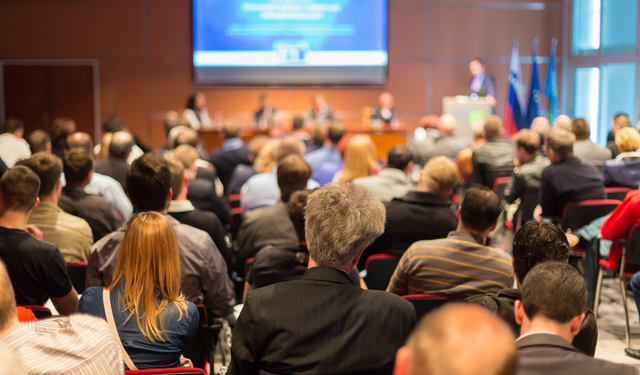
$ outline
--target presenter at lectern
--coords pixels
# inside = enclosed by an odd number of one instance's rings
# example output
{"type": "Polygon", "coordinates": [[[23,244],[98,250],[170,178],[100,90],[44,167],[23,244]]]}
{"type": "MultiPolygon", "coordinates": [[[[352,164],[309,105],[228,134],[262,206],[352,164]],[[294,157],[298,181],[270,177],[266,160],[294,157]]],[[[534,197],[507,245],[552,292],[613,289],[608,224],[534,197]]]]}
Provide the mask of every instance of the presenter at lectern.
{"type": "Polygon", "coordinates": [[[469,68],[472,75],[473,76],[470,83],[470,91],[477,94],[480,96],[485,96],[487,100],[492,106],[496,107],[495,90],[495,80],[493,76],[486,74],[485,70],[485,66],[483,62],[480,58],[474,58],[469,64],[469,68]]]}
{"type": "Polygon", "coordinates": [[[379,97],[379,106],[374,109],[372,116],[372,121],[380,121],[386,124],[390,124],[398,121],[398,113],[394,106],[394,99],[392,94],[387,92],[383,92],[379,97]]]}

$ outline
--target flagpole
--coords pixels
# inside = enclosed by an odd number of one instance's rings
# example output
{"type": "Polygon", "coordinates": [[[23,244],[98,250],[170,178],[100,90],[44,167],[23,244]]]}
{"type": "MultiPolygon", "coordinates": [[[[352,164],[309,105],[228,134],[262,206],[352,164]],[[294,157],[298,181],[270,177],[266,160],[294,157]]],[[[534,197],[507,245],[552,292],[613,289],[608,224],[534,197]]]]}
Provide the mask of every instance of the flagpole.
{"type": "Polygon", "coordinates": [[[552,44],[551,49],[553,55],[556,55],[558,41],[557,38],[553,38],[552,40],[552,44]]]}

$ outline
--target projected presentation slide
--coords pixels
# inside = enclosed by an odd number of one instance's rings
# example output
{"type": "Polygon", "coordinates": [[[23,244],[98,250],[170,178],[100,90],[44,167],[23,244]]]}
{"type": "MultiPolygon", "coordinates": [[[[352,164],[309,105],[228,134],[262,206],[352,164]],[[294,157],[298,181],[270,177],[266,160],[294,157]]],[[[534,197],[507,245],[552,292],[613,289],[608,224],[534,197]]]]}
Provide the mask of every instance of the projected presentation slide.
{"type": "Polygon", "coordinates": [[[387,0],[193,0],[194,49],[193,60],[196,84],[279,85],[330,85],[385,84],[386,80],[388,59],[387,48],[387,0]]]}

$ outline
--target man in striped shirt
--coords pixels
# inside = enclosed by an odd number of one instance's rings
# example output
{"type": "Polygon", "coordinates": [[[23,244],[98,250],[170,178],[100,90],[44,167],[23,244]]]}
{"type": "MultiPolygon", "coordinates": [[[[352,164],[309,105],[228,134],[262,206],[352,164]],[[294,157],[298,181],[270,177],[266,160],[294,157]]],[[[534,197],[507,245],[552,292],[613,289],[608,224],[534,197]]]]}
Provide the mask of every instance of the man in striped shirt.
{"type": "Polygon", "coordinates": [[[0,158],[7,166],[9,168],[13,167],[17,161],[30,158],[31,154],[29,144],[23,139],[24,129],[23,122],[16,118],[8,118],[4,123],[2,127],[2,134],[0,134],[0,158]]]}
{"type": "Polygon", "coordinates": [[[464,200],[458,212],[459,223],[456,231],[450,233],[446,239],[416,242],[404,253],[386,290],[399,295],[422,294],[442,294],[473,295],[497,292],[513,285],[513,271],[511,255],[484,245],[488,235],[496,226],[496,222],[502,211],[502,204],[497,195],[486,187],[474,186],[466,191],[464,200]]]}

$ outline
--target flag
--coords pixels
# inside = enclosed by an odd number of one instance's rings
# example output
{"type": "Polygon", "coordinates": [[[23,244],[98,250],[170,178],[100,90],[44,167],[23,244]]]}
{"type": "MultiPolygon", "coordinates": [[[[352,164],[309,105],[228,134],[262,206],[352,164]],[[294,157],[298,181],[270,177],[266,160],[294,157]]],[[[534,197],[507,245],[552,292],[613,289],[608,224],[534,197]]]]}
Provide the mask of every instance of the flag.
{"type": "Polygon", "coordinates": [[[524,126],[529,129],[532,123],[535,118],[541,116],[540,105],[540,86],[538,69],[537,60],[537,52],[538,40],[534,38],[534,44],[532,54],[532,69],[531,82],[528,103],[526,114],[527,114],[524,126]]]}
{"type": "Polygon", "coordinates": [[[507,104],[505,109],[504,122],[504,126],[507,136],[510,137],[520,129],[524,127],[525,118],[524,97],[524,87],[522,82],[522,78],[519,55],[518,39],[515,39],[513,45],[509,81],[509,92],[507,104]]]}
{"type": "Polygon", "coordinates": [[[557,39],[554,38],[552,41],[551,53],[550,54],[549,66],[547,72],[544,95],[548,98],[549,102],[549,119],[552,124],[557,116],[558,106],[557,102],[558,96],[557,76],[556,67],[556,57],[557,39]]]}

